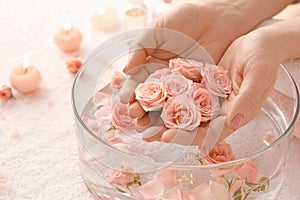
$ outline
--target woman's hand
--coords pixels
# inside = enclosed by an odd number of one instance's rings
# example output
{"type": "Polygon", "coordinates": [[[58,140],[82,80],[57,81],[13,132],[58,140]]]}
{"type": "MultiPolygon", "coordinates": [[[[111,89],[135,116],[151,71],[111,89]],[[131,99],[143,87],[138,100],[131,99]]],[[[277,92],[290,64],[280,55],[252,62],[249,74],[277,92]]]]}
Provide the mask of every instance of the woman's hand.
{"type": "MultiPolygon", "coordinates": [[[[243,0],[236,1],[220,0],[206,1],[198,5],[187,4],[180,6],[154,21],[152,25],[156,29],[151,29],[145,33],[141,39],[137,41],[136,47],[133,51],[127,66],[124,70],[130,77],[121,89],[119,94],[123,103],[131,102],[130,109],[134,115],[138,117],[141,124],[151,122],[148,115],[134,98],[133,93],[138,83],[143,82],[149,74],[160,67],[157,63],[167,64],[169,59],[179,56],[187,59],[191,59],[203,56],[204,62],[218,62],[227,48],[235,39],[249,31],[261,21],[275,14],[286,6],[290,0],[268,0],[264,1],[258,0],[249,1],[243,0]],[[189,37],[186,40],[174,35],[174,31],[189,37]],[[165,28],[170,31],[162,31],[158,28],[165,28]],[[266,1],[272,2],[271,7],[266,1]]],[[[238,127],[240,121],[244,121],[240,114],[234,121],[236,125],[232,126],[231,123],[225,123],[225,116],[220,117],[212,121],[208,127],[202,127],[188,134],[182,134],[180,130],[166,130],[164,126],[156,127],[155,131],[151,129],[151,140],[159,140],[167,142],[174,142],[194,144],[200,146],[204,143],[207,145],[214,145],[217,141],[225,138],[234,131],[234,128],[238,127]],[[184,135],[189,136],[189,138],[180,137],[184,135]]],[[[222,62],[227,67],[234,62],[233,56],[226,56],[222,62]]],[[[263,83],[272,87],[273,79],[271,78],[263,83]]],[[[232,47],[229,52],[239,53],[237,48],[232,47]]],[[[275,74],[276,69],[268,66],[269,71],[275,74]]],[[[262,54],[261,60],[261,65],[265,65],[262,54]]],[[[264,95],[268,94],[267,90],[264,95]]]]}
{"type": "Polygon", "coordinates": [[[218,3],[218,1],[209,1],[201,4],[184,4],[176,7],[169,12],[154,20],[149,27],[154,27],[155,31],[151,29],[146,31],[141,40],[138,41],[137,46],[142,48],[144,48],[138,51],[134,51],[124,71],[124,72],[128,72],[135,67],[148,62],[154,62],[167,61],[172,58],[178,56],[183,56],[178,54],[182,53],[192,46],[196,43],[200,44],[209,54],[215,63],[219,61],[220,57],[231,42],[240,35],[241,35],[243,31],[236,27],[236,23],[239,23],[243,15],[242,10],[238,9],[229,3],[218,3]],[[178,33],[182,34],[181,39],[171,32],[165,31],[160,31],[159,28],[169,29],[178,33]],[[183,37],[190,37],[191,41],[189,41],[183,37]]]}
{"type": "Polygon", "coordinates": [[[270,94],[276,80],[278,67],[283,62],[288,59],[300,57],[300,31],[296,27],[300,25],[300,18],[289,21],[282,21],[253,31],[248,34],[241,37],[234,41],[226,51],[219,63],[219,65],[223,66],[229,70],[232,78],[234,95],[227,107],[226,120],[228,125],[233,129],[237,129],[247,123],[254,118],[269,95],[270,94]]]}
{"type": "MultiPolygon", "coordinates": [[[[176,31],[191,38],[195,42],[201,45],[209,54],[215,63],[218,63],[226,48],[237,38],[247,33],[264,20],[270,18],[282,10],[294,0],[267,0],[263,1],[259,0],[239,0],[235,1],[227,0],[211,0],[209,1],[202,1],[197,4],[183,4],[173,9],[169,12],[153,21],[150,27],[160,28],[164,28],[176,31]]],[[[124,70],[126,74],[135,67],[148,62],[156,62],[165,61],[177,55],[173,53],[160,50],[164,47],[169,50],[182,51],[191,46],[191,44],[181,44],[185,41],[181,41],[180,38],[173,37],[167,34],[162,34],[158,31],[149,31],[138,44],[143,50],[133,52],[127,66],[124,70]]]]}

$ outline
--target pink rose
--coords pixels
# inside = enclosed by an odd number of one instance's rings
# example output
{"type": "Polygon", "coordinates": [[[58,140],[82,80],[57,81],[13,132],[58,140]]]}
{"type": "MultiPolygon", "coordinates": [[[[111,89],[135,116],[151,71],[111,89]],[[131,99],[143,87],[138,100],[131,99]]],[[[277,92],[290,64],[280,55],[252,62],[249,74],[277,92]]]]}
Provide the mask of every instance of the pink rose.
{"type": "Polygon", "coordinates": [[[167,102],[165,104],[162,111],[161,117],[164,122],[166,127],[168,128],[177,129],[181,129],[189,131],[196,129],[200,124],[201,120],[201,116],[194,102],[189,98],[185,96],[181,96],[179,97],[175,97],[169,98],[167,102]]]}
{"type": "MultiPolygon", "coordinates": [[[[202,155],[202,160],[203,164],[216,164],[233,160],[235,159],[230,145],[223,141],[218,143],[208,152],[210,153],[204,153],[203,157],[202,155]]],[[[216,178],[218,178],[222,177],[226,174],[231,171],[233,167],[229,166],[225,167],[218,167],[212,168],[210,169],[211,175],[212,176],[216,178]]]]}
{"type": "Polygon", "coordinates": [[[223,141],[222,141],[218,143],[210,150],[210,151],[207,155],[205,159],[210,163],[212,164],[216,164],[229,161],[236,159],[235,158],[233,154],[232,149],[230,145],[223,141]]]}
{"type": "Polygon", "coordinates": [[[165,102],[167,97],[167,93],[165,88],[162,83],[156,82],[147,82],[139,84],[135,91],[136,99],[140,104],[145,111],[151,111],[160,110],[163,106],[165,102]]]}
{"type": "Polygon", "coordinates": [[[76,57],[72,58],[70,60],[66,61],[67,68],[70,73],[76,75],[74,74],[78,74],[77,73],[81,67],[83,63],[83,60],[79,57],[76,57]]]}
{"type": "Polygon", "coordinates": [[[248,160],[241,165],[237,167],[236,168],[235,170],[237,174],[238,174],[241,179],[245,179],[248,182],[253,183],[257,183],[259,181],[260,177],[259,171],[254,162],[250,160],[248,160]]]}
{"type": "Polygon", "coordinates": [[[126,78],[125,77],[124,75],[119,72],[114,72],[112,76],[111,83],[110,81],[110,86],[113,91],[118,92],[120,90],[124,83],[126,78]]]}
{"type": "Polygon", "coordinates": [[[196,82],[200,82],[201,78],[202,78],[201,73],[201,68],[205,65],[201,62],[199,62],[192,60],[187,60],[180,58],[176,58],[169,61],[169,68],[174,71],[178,71],[181,74],[188,79],[189,79],[196,82]]]}
{"type": "Polygon", "coordinates": [[[158,70],[157,70],[153,73],[149,75],[149,76],[146,80],[145,82],[154,82],[162,80],[160,79],[167,75],[171,74],[171,70],[167,68],[163,68],[158,70]]]}
{"type": "Polygon", "coordinates": [[[225,98],[231,93],[232,89],[232,84],[230,78],[229,78],[227,70],[226,71],[223,67],[215,66],[217,65],[206,64],[202,72],[203,80],[206,86],[211,93],[217,96],[219,96],[225,98]]]}
{"type": "Polygon", "coordinates": [[[128,105],[126,104],[124,104],[119,101],[114,101],[113,103],[111,113],[112,111],[112,117],[111,121],[114,126],[119,129],[124,131],[133,129],[135,125],[135,119],[131,118],[129,114],[128,105]]]}
{"type": "Polygon", "coordinates": [[[130,167],[121,166],[119,169],[116,169],[110,170],[107,176],[107,180],[110,182],[118,185],[127,186],[131,183],[133,183],[135,178],[134,170],[130,167]]]}
{"type": "Polygon", "coordinates": [[[12,97],[12,91],[10,87],[5,85],[2,85],[0,89],[0,101],[3,100],[1,101],[6,101],[8,99],[12,97]]]}
{"type": "Polygon", "coordinates": [[[192,97],[196,103],[197,106],[201,114],[201,121],[206,122],[212,119],[218,115],[220,111],[220,106],[218,97],[209,93],[209,91],[200,84],[198,83],[193,83],[192,88],[192,97]]]}
{"type": "Polygon", "coordinates": [[[167,93],[169,97],[176,97],[185,93],[188,91],[192,84],[192,81],[187,79],[183,76],[180,74],[176,72],[174,72],[170,74],[163,77],[162,80],[162,81],[165,86],[167,93]]]}

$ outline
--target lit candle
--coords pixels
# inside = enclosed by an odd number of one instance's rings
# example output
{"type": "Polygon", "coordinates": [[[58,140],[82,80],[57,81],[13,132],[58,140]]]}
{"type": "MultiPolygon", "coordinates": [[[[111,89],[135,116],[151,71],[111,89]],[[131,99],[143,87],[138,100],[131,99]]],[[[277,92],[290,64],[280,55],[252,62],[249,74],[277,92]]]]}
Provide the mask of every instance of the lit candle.
{"type": "Polygon", "coordinates": [[[76,51],[80,46],[82,39],[82,35],[80,31],[75,27],[71,25],[69,21],[67,21],[64,26],[65,27],[61,28],[55,36],[55,41],[57,45],[62,51],[69,52],[76,51]]]}
{"type": "Polygon", "coordinates": [[[91,20],[92,22],[95,26],[96,27],[101,30],[111,30],[115,28],[119,25],[119,19],[118,12],[116,8],[110,5],[106,5],[94,10],[91,14],[91,20]]]}
{"type": "Polygon", "coordinates": [[[13,88],[17,91],[21,93],[28,93],[33,91],[37,88],[38,88],[41,82],[41,76],[38,70],[31,63],[28,55],[24,55],[23,61],[23,65],[16,67],[12,72],[10,76],[10,83],[13,88]]]}

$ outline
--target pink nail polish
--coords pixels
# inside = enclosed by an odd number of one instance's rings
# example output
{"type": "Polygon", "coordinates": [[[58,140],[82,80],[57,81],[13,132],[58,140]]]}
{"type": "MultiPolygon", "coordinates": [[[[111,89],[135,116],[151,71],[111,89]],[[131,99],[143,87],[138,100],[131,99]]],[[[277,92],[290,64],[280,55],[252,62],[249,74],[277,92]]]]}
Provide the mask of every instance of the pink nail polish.
{"type": "Polygon", "coordinates": [[[232,126],[235,130],[239,128],[240,127],[240,123],[243,118],[243,115],[239,113],[233,118],[232,122],[232,126]]]}

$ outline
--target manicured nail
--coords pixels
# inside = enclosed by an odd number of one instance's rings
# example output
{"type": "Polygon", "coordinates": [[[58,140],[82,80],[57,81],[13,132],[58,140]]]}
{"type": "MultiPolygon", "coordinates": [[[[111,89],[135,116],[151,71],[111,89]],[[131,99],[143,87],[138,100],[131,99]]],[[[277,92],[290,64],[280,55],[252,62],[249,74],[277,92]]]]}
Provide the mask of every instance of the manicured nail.
{"type": "Polygon", "coordinates": [[[128,65],[126,65],[123,70],[124,73],[127,73],[128,71],[128,65]]]}
{"type": "Polygon", "coordinates": [[[243,118],[243,115],[239,113],[233,118],[232,122],[232,126],[235,130],[239,128],[240,127],[240,123],[243,118]]]}

